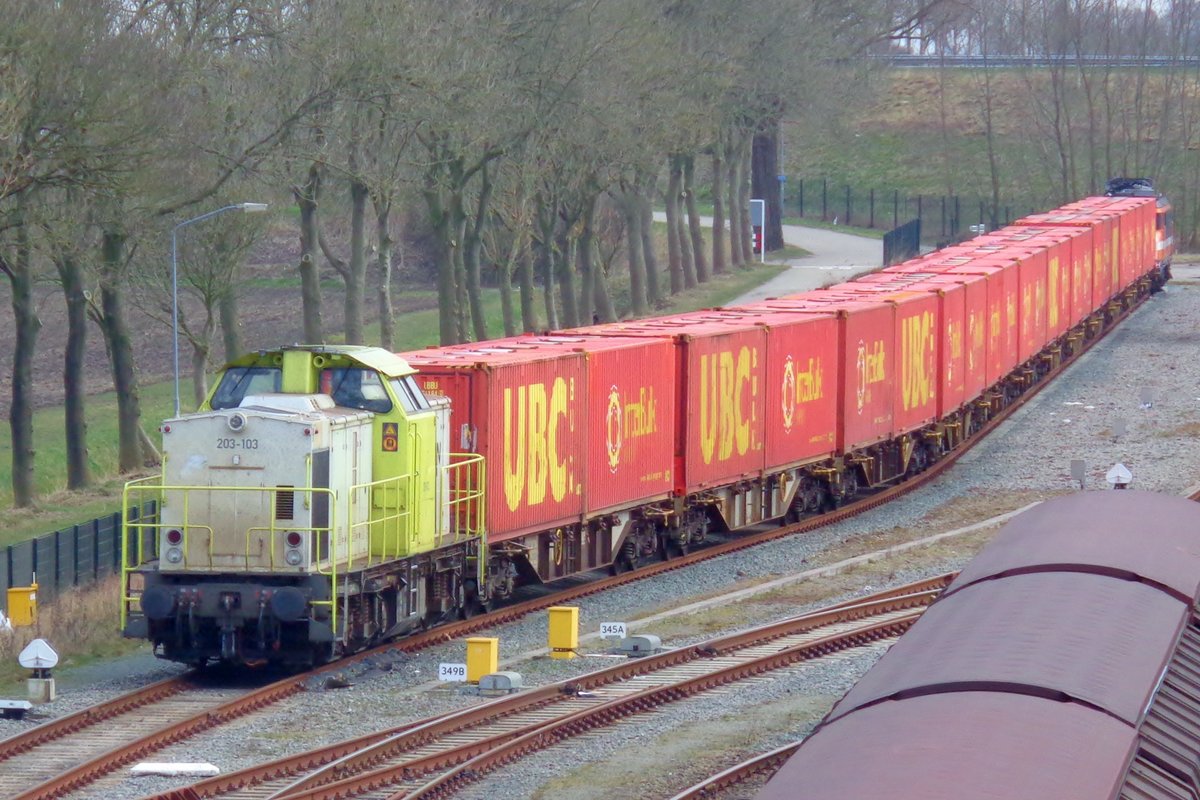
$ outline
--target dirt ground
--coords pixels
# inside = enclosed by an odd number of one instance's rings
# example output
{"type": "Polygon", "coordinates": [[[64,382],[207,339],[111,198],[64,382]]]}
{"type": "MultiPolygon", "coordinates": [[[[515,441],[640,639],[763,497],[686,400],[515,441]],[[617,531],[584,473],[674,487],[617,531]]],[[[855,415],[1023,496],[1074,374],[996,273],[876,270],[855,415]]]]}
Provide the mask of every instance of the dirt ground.
{"type": "MultiPolygon", "coordinates": [[[[296,278],[296,272],[290,265],[252,259],[244,271],[238,296],[242,345],[246,351],[302,341],[303,335],[299,288],[266,288],[262,279],[296,278]]],[[[49,281],[36,287],[37,307],[42,326],[37,339],[34,379],[37,407],[60,405],[63,399],[63,363],[66,339],[66,309],[60,287],[49,281]]],[[[156,319],[145,310],[154,301],[130,296],[127,306],[139,379],[142,385],[171,379],[173,373],[171,324],[156,319]]],[[[0,340],[11,343],[0,350],[0,412],[7,416],[11,401],[14,325],[10,283],[0,281],[0,340]]],[[[98,325],[89,324],[84,381],[88,395],[110,391],[112,386],[107,355],[98,325]]],[[[326,290],[322,298],[323,326],[328,333],[342,330],[343,293],[326,290]]],[[[393,301],[397,313],[431,307],[426,299],[405,298],[403,292],[397,292],[393,301]]],[[[185,393],[189,386],[191,348],[181,335],[180,344],[181,379],[185,393]]],[[[210,368],[216,368],[224,360],[219,331],[215,336],[210,368]]],[[[366,306],[367,323],[377,320],[375,295],[369,288],[366,306]]],[[[193,306],[181,294],[181,306],[185,312],[194,307],[194,315],[202,312],[198,302],[193,306]]],[[[169,320],[169,311],[158,315],[169,320]]]]}

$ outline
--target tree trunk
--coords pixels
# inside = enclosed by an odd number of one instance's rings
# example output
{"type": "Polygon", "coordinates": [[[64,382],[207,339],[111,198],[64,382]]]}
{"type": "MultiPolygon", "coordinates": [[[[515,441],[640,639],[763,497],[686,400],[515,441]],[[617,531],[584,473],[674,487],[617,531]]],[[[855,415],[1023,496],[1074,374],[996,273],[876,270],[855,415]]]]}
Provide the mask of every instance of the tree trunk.
{"type": "Polygon", "coordinates": [[[627,191],[624,196],[623,208],[626,224],[626,241],[628,253],[628,265],[630,276],[630,294],[631,312],[634,317],[643,317],[647,312],[646,277],[641,242],[641,217],[639,204],[635,193],[627,191]]]}
{"type": "Polygon", "coordinates": [[[694,176],[695,158],[692,154],[685,158],[683,169],[683,192],[687,213],[689,234],[695,267],[696,278],[699,283],[707,282],[711,276],[706,256],[701,222],[696,203],[694,184],[694,176]]]}
{"type": "Polygon", "coordinates": [[[726,172],[726,190],[729,220],[730,248],[730,266],[735,269],[743,266],[744,262],[742,243],[741,213],[738,186],[738,153],[735,145],[730,144],[727,149],[725,162],[726,172]]]}
{"type": "Polygon", "coordinates": [[[519,289],[523,331],[527,333],[537,331],[538,323],[536,308],[534,245],[531,239],[525,243],[521,250],[519,266],[519,289]]]}
{"type": "Polygon", "coordinates": [[[15,232],[16,252],[12,263],[0,255],[0,266],[10,279],[15,328],[12,374],[12,400],[9,413],[12,453],[12,483],[14,507],[21,508],[32,505],[35,497],[35,452],[33,444],[33,363],[37,336],[41,325],[33,295],[34,279],[32,257],[25,219],[17,219],[15,232]]]}
{"type": "Polygon", "coordinates": [[[350,257],[344,276],[345,283],[344,320],[345,338],[346,344],[365,344],[365,335],[363,314],[365,298],[366,254],[366,241],[365,228],[366,206],[369,195],[368,188],[361,180],[355,179],[350,182],[351,212],[350,257]]]}
{"type": "Polygon", "coordinates": [[[712,261],[714,274],[723,274],[727,269],[725,241],[726,223],[724,204],[725,191],[724,182],[725,169],[719,147],[714,148],[712,160],[712,187],[713,209],[712,244],[712,261]]]}
{"type": "MultiPolygon", "coordinates": [[[[292,189],[300,211],[300,259],[298,268],[301,276],[304,335],[306,342],[313,344],[323,343],[320,279],[316,256],[318,246],[317,223],[317,212],[321,183],[319,166],[315,163],[309,168],[308,179],[304,185],[292,189]]],[[[229,355],[229,339],[226,338],[226,350],[229,355]]]]}
{"type": "Polygon", "coordinates": [[[237,307],[237,293],[232,285],[218,297],[218,311],[222,334],[224,359],[228,363],[243,354],[240,334],[237,307]]]}
{"type": "Polygon", "coordinates": [[[596,312],[600,322],[615,322],[618,318],[612,303],[604,270],[598,267],[593,269],[594,290],[593,295],[595,299],[596,312]]]}
{"type": "Polygon", "coordinates": [[[85,295],[83,270],[78,259],[73,255],[61,254],[55,259],[67,306],[67,338],[64,359],[64,415],[68,489],[75,490],[84,488],[91,484],[90,464],[88,460],[85,388],[83,378],[86,352],[87,300],[85,295]]]}
{"type": "Polygon", "coordinates": [[[212,325],[208,324],[206,328],[206,334],[203,339],[197,338],[191,340],[192,350],[192,383],[194,403],[197,408],[203,403],[207,396],[208,389],[207,378],[207,365],[210,348],[208,342],[211,341],[212,325]]]}
{"type": "Polygon", "coordinates": [[[466,223],[464,238],[464,255],[468,297],[473,328],[476,342],[489,339],[483,305],[483,296],[480,277],[480,256],[482,244],[482,232],[486,224],[492,188],[489,170],[486,164],[481,168],[481,184],[476,203],[476,211],[473,219],[466,223]]]}
{"type": "Polygon", "coordinates": [[[118,404],[118,456],[119,472],[126,473],[143,467],[142,449],[139,435],[141,415],[139,393],[131,342],[121,291],[121,282],[126,236],[122,233],[110,230],[103,233],[102,244],[102,273],[100,283],[102,319],[102,326],[109,354],[114,387],[118,404]]]}
{"type": "Polygon", "coordinates": [[[544,309],[546,313],[548,330],[555,330],[560,327],[554,296],[555,274],[553,249],[556,241],[555,236],[557,203],[550,201],[543,195],[539,194],[535,200],[538,237],[533,243],[538,274],[542,281],[544,309]]]}
{"type": "Polygon", "coordinates": [[[750,166],[750,139],[746,138],[739,148],[737,160],[737,177],[736,184],[737,190],[736,219],[740,222],[741,234],[740,238],[742,251],[742,258],[741,262],[743,266],[751,264],[754,260],[752,231],[750,223],[749,212],[750,187],[747,179],[750,166]]]}
{"type": "Polygon", "coordinates": [[[391,289],[392,270],[391,266],[393,241],[390,235],[390,201],[377,198],[375,202],[376,218],[376,235],[378,247],[376,263],[379,276],[378,297],[380,336],[380,347],[389,351],[394,350],[395,325],[392,302],[391,289]]]}
{"type": "Polygon", "coordinates": [[[543,301],[547,319],[547,329],[556,331],[559,327],[557,308],[555,304],[554,295],[553,257],[551,252],[553,245],[542,242],[537,245],[538,253],[539,272],[543,283],[543,301]]]}
{"type": "Polygon", "coordinates": [[[679,229],[679,196],[682,180],[682,170],[675,155],[668,157],[669,164],[668,183],[665,195],[665,210],[667,230],[668,258],[668,269],[670,284],[670,290],[673,295],[682,291],[684,284],[680,248],[679,229]]]}
{"type": "Polygon", "coordinates": [[[580,224],[580,234],[576,244],[577,248],[578,271],[580,278],[580,289],[578,309],[580,324],[587,325],[595,322],[595,309],[594,292],[595,288],[593,251],[593,226],[597,196],[592,196],[584,202],[580,224]]]}
{"type": "Polygon", "coordinates": [[[516,336],[517,330],[511,285],[514,269],[520,256],[521,246],[523,237],[514,230],[507,258],[499,266],[498,277],[501,306],[505,336],[516,336]]]}
{"type": "Polygon", "coordinates": [[[554,252],[554,258],[559,288],[560,302],[562,309],[563,327],[572,328],[577,327],[581,324],[576,301],[575,275],[574,271],[573,254],[574,243],[570,240],[565,230],[558,239],[554,252]]]}
{"type": "Polygon", "coordinates": [[[426,177],[426,189],[424,193],[437,246],[437,278],[439,317],[439,342],[443,346],[459,342],[457,332],[457,299],[454,282],[454,246],[450,229],[451,219],[442,194],[437,187],[436,176],[431,168],[426,177]]]}
{"type": "Polygon", "coordinates": [[[782,208],[781,185],[778,180],[779,173],[778,152],[779,119],[773,119],[765,123],[760,131],[754,135],[752,142],[751,167],[751,191],[752,197],[764,199],[765,213],[763,237],[765,251],[773,251],[782,249],[784,245],[782,230],[782,208]]]}
{"type": "Polygon", "coordinates": [[[686,289],[694,288],[697,284],[697,276],[692,245],[687,225],[683,216],[683,163],[686,157],[678,156],[678,168],[680,181],[679,196],[677,203],[676,225],[684,287],[686,289]]]}
{"type": "Polygon", "coordinates": [[[643,192],[639,192],[638,199],[641,218],[640,230],[646,280],[646,288],[647,302],[653,307],[657,307],[663,302],[659,284],[659,277],[653,232],[653,212],[650,198],[653,193],[653,182],[652,180],[643,192]]]}

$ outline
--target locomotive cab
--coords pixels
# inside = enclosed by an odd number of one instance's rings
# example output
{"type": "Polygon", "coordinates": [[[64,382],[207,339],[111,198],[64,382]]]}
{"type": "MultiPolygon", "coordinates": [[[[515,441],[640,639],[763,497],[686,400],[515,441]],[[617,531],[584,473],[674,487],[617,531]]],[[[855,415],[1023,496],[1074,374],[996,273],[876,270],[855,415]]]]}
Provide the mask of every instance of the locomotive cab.
{"type": "Polygon", "coordinates": [[[163,426],[163,474],[126,486],[125,589],[122,606],[124,635],[151,640],[162,657],[195,663],[277,661],[302,664],[362,646],[460,607],[478,580],[481,543],[476,505],[483,493],[452,489],[452,484],[469,488],[480,459],[454,460],[448,446],[448,404],[422,395],[405,360],[376,347],[294,347],[248,355],[227,365],[200,411],[168,420],[163,426]],[[158,516],[131,522],[128,508],[157,500],[158,516]]]}

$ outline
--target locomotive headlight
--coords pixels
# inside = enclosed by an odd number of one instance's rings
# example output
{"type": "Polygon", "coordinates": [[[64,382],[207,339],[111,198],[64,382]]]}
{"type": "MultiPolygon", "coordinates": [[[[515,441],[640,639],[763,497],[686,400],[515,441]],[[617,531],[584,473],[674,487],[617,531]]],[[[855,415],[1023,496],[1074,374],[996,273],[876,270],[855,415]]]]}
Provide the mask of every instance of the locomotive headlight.
{"type": "Polygon", "coordinates": [[[285,553],[285,560],[288,565],[293,566],[299,566],[302,561],[302,554],[297,550],[290,550],[285,553]]]}
{"type": "Polygon", "coordinates": [[[177,547],[169,547],[165,553],[165,557],[168,562],[172,564],[177,564],[181,562],[183,558],[182,550],[177,547]]]}

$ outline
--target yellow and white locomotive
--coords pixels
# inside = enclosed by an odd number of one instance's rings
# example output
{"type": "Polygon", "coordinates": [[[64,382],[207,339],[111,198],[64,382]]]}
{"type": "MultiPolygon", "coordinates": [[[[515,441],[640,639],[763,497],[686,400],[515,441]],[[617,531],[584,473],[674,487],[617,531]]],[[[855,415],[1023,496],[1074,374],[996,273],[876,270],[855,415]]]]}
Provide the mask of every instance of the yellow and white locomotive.
{"type": "Polygon", "coordinates": [[[163,423],[163,473],[128,484],[125,493],[126,542],[123,569],[122,625],[125,636],[148,639],[162,658],[197,664],[214,661],[303,665],[328,659],[479,606],[483,564],[483,460],[476,454],[450,454],[447,400],[423,395],[406,360],[379,348],[344,346],[296,347],[246,355],[226,366],[203,408],[163,423]],[[130,510],[156,500],[158,513],[133,521],[130,510]]]}

